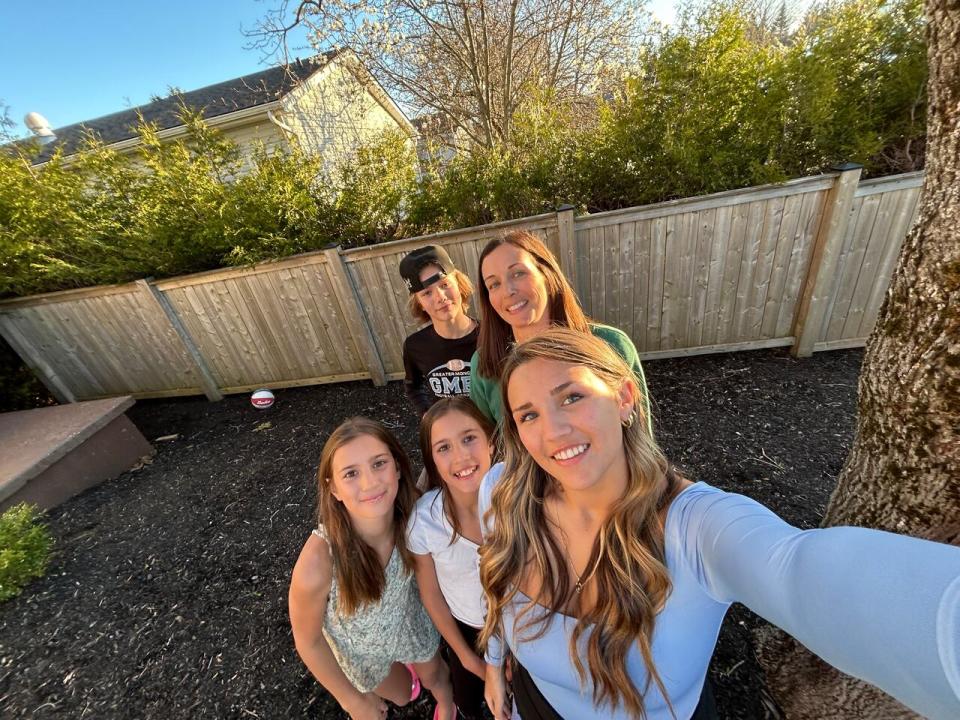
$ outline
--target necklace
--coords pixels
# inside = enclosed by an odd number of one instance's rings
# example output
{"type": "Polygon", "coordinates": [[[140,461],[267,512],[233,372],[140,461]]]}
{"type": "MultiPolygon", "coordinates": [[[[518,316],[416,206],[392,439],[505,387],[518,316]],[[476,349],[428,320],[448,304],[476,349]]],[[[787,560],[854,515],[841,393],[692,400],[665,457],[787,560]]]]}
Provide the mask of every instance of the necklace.
{"type": "Polygon", "coordinates": [[[595,573],[604,554],[604,538],[603,533],[600,533],[600,548],[594,563],[588,573],[585,568],[584,573],[577,573],[572,557],[569,551],[567,536],[559,522],[559,514],[554,507],[556,519],[556,525],[561,535],[561,543],[568,562],[570,566],[577,578],[575,585],[574,590],[577,595],[581,594],[586,583],[588,583],[595,573]]]}

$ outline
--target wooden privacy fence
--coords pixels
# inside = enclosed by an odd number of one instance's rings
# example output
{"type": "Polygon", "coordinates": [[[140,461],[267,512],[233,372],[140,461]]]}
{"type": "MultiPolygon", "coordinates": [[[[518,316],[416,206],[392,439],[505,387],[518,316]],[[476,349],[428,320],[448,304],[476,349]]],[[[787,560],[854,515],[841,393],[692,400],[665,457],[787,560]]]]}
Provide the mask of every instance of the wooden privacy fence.
{"type": "Polygon", "coordinates": [[[535,232],[558,256],[590,316],[627,331],[645,358],[791,345],[795,354],[863,344],[872,329],[903,240],[915,216],[922,182],[921,172],[859,183],[860,166],[845,166],[832,173],[785,183],[578,217],[570,210],[344,251],[333,248],[245,268],[225,269],[170,279],[45,294],[0,302],[0,333],[61,402],[128,394],[141,397],[205,394],[212,399],[262,386],[275,388],[369,378],[378,384],[402,376],[402,339],[417,327],[406,311],[408,294],[396,267],[406,252],[427,243],[444,245],[459,268],[476,280],[479,252],[488,240],[514,228],[535,232]]]}

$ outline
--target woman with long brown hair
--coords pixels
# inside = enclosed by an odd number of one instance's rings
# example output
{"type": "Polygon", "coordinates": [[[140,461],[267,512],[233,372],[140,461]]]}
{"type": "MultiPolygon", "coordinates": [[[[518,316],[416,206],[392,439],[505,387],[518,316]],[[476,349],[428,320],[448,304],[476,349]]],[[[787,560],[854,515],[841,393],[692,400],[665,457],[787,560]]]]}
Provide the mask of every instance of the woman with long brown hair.
{"type": "Polygon", "coordinates": [[[665,720],[716,717],[705,679],[720,625],[730,603],[739,602],[796,637],[801,643],[843,671],[873,683],[925,717],[960,718],[960,548],[862,528],[798,530],[749,498],[683,479],[668,463],[645,427],[639,385],[625,361],[605,343],[588,334],[556,327],[516,346],[503,366],[504,463],[493,468],[480,487],[479,506],[485,525],[480,573],[489,612],[479,641],[487,644],[487,701],[498,720],[508,715],[501,661],[507,648],[512,653],[514,698],[523,720],[564,717],[665,720]]]}
{"type": "Polygon", "coordinates": [[[319,523],[304,545],[294,569],[289,590],[289,612],[296,649],[309,670],[354,720],[383,720],[388,712],[384,699],[402,706],[419,696],[421,682],[438,700],[434,719],[447,720],[455,715],[448,670],[438,653],[439,637],[422,605],[413,576],[414,559],[405,542],[405,527],[417,498],[408,458],[397,440],[380,422],[357,416],[341,424],[326,441],[318,468],[319,523]]]}
{"type": "Polygon", "coordinates": [[[512,344],[535,336],[553,326],[568,327],[579,332],[590,333],[604,340],[626,360],[640,383],[647,422],[651,422],[645,376],[635,347],[629,337],[619,329],[590,321],[583,312],[576,294],[563,273],[555,256],[537,236],[527,231],[514,231],[490,241],[480,254],[478,292],[481,315],[481,326],[477,350],[471,361],[471,382],[470,397],[485,414],[498,423],[502,418],[499,379],[502,366],[512,344]]]}

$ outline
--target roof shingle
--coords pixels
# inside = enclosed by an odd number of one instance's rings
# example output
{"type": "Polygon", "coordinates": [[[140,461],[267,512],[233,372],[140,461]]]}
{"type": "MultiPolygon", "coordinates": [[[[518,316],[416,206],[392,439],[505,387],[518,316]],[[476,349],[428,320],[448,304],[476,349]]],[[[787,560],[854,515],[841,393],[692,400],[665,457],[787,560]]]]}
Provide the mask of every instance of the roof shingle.
{"type": "Polygon", "coordinates": [[[203,117],[207,119],[272,102],[279,99],[335,57],[339,51],[333,50],[306,60],[301,60],[180,94],[175,94],[159,100],[98,118],[69,125],[54,130],[57,140],[45,146],[33,162],[40,163],[47,161],[58,148],[62,148],[65,155],[73,154],[81,148],[87,130],[108,145],[135,137],[140,114],[146,122],[154,124],[161,130],[181,126],[182,122],[179,116],[181,101],[190,109],[201,111],[203,117]]]}

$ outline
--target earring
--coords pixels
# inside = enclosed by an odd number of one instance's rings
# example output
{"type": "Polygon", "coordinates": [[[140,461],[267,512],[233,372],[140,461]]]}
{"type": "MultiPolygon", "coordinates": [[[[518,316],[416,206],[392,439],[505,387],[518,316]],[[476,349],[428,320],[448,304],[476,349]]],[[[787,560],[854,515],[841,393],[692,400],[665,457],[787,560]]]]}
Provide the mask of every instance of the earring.
{"type": "Polygon", "coordinates": [[[637,417],[637,413],[634,409],[630,414],[626,420],[622,421],[622,426],[625,428],[630,428],[634,423],[637,417]]]}

